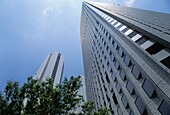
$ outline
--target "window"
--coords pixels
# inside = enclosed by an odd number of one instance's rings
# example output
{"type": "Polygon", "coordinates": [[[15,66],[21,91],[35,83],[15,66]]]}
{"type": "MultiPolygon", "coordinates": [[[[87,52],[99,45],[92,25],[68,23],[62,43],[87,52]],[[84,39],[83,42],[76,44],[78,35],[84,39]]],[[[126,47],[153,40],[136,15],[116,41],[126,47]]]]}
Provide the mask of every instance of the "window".
{"type": "Polygon", "coordinates": [[[115,58],[113,53],[112,52],[111,59],[113,62],[115,58]]]}
{"type": "Polygon", "coordinates": [[[118,46],[117,42],[114,42],[114,49],[117,50],[118,46]]]}
{"type": "Polygon", "coordinates": [[[147,36],[143,36],[135,42],[139,45],[140,45],[147,41],[149,38],[145,37],[147,36]]]}
{"type": "Polygon", "coordinates": [[[163,115],[170,115],[170,105],[164,100],[163,100],[158,108],[158,109],[161,113],[163,115]]]}
{"type": "Polygon", "coordinates": [[[124,33],[128,30],[130,29],[127,27],[121,31],[124,33]]]}
{"type": "Polygon", "coordinates": [[[114,73],[111,69],[111,76],[114,82],[116,79],[116,78],[114,73]]]}
{"type": "Polygon", "coordinates": [[[119,48],[119,49],[118,53],[120,57],[122,57],[124,53],[123,52],[122,48],[119,48]]]}
{"type": "Polygon", "coordinates": [[[132,111],[132,109],[129,114],[130,115],[134,115],[132,111]]]}
{"type": "Polygon", "coordinates": [[[168,57],[162,60],[161,63],[163,64],[170,69],[170,56],[168,56],[168,57]]]}
{"type": "Polygon", "coordinates": [[[114,26],[119,22],[117,22],[112,25],[114,26]]]}
{"type": "Polygon", "coordinates": [[[133,37],[138,33],[135,31],[134,31],[127,36],[131,38],[133,37]]]}
{"type": "Polygon", "coordinates": [[[117,28],[118,29],[120,29],[123,25],[124,24],[120,24],[117,28]]]}
{"type": "Polygon", "coordinates": [[[122,99],[122,102],[125,108],[128,108],[128,103],[127,99],[125,95],[123,95],[121,101],[122,99]]]}
{"type": "Polygon", "coordinates": [[[106,76],[106,80],[109,84],[110,82],[110,81],[107,73],[105,71],[106,76]]]}
{"type": "Polygon", "coordinates": [[[119,70],[120,66],[118,61],[116,61],[115,64],[116,69],[119,70]]]}
{"type": "Polygon", "coordinates": [[[116,87],[118,92],[121,93],[121,87],[119,82],[117,82],[116,87]]]}
{"type": "Polygon", "coordinates": [[[113,39],[110,35],[109,38],[110,43],[114,42],[113,41],[113,39]]]}
{"type": "Polygon", "coordinates": [[[126,86],[129,93],[132,94],[133,94],[134,91],[133,86],[130,80],[128,80],[128,82],[126,86]]]}
{"type": "Polygon", "coordinates": [[[154,88],[149,81],[145,78],[144,82],[142,86],[142,87],[148,96],[151,98],[153,97],[153,95],[155,92],[154,88]]]}
{"type": "Polygon", "coordinates": [[[131,64],[131,63],[130,59],[128,55],[126,55],[124,61],[127,66],[130,66],[131,64]]]}
{"type": "Polygon", "coordinates": [[[134,65],[132,69],[132,74],[137,78],[135,79],[139,79],[141,76],[140,70],[139,70],[137,66],[134,65]]]}
{"type": "Polygon", "coordinates": [[[115,93],[113,93],[112,97],[115,104],[119,104],[118,103],[115,93]]]}
{"type": "Polygon", "coordinates": [[[158,43],[156,43],[154,44],[145,50],[147,51],[147,52],[151,54],[155,54],[165,48],[165,47],[158,43]]]}
{"type": "Polygon", "coordinates": [[[135,104],[137,107],[140,113],[143,114],[145,113],[145,106],[143,102],[139,96],[138,95],[135,101],[135,104]]]}
{"type": "Polygon", "coordinates": [[[120,74],[119,74],[123,81],[124,80],[126,79],[126,76],[124,71],[123,68],[120,72],[120,74]]]}

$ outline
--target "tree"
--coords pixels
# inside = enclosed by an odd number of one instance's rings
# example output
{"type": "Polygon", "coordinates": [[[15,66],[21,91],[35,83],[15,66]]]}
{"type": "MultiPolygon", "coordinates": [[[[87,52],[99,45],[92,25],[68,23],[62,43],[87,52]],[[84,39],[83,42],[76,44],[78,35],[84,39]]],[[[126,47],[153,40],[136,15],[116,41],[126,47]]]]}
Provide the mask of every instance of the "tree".
{"type": "MultiPolygon", "coordinates": [[[[30,77],[27,79],[27,83],[20,87],[18,82],[13,82],[11,81],[7,82],[7,84],[4,91],[4,96],[1,92],[0,94],[0,115],[52,115],[62,115],[60,114],[69,115],[75,115],[75,112],[76,108],[81,106],[83,101],[83,97],[80,95],[78,95],[78,91],[81,86],[82,86],[81,82],[81,78],[79,75],[76,79],[72,76],[69,80],[65,78],[62,84],[59,84],[55,86],[53,84],[53,79],[49,79],[43,82],[40,82],[30,77]]],[[[99,113],[107,113],[107,109],[100,109],[96,112],[94,112],[94,102],[87,102],[82,106],[82,110],[83,111],[78,114],[87,115],[91,115],[92,111],[94,115],[103,115],[99,113]]]]}
{"type": "Polygon", "coordinates": [[[111,115],[109,114],[110,110],[105,107],[100,108],[98,111],[94,111],[95,105],[94,107],[94,102],[93,102],[87,101],[89,102],[85,102],[83,106],[82,104],[82,110],[84,114],[82,115],[111,115]]]}

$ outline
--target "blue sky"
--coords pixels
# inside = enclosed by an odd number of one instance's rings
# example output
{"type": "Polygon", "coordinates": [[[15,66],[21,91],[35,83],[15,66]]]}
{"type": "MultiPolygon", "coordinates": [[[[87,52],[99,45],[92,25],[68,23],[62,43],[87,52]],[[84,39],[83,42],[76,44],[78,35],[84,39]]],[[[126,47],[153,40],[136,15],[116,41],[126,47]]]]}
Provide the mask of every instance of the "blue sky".
{"type": "MultiPolygon", "coordinates": [[[[43,61],[46,57],[48,53],[55,51],[61,52],[63,54],[65,61],[65,65],[64,76],[69,77],[72,75],[75,76],[84,74],[83,69],[83,65],[81,47],[79,28],[80,24],[81,5],[83,0],[0,0],[0,90],[4,89],[5,85],[8,80],[19,81],[21,84],[26,81],[28,76],[32,76],[36,72],[43,61]]],[[[92,0],[94,1],[114,3],[122,5],[161,12],[170,13],[170,0],[161,0],[157,1],[153,0],[92,0]]]]}

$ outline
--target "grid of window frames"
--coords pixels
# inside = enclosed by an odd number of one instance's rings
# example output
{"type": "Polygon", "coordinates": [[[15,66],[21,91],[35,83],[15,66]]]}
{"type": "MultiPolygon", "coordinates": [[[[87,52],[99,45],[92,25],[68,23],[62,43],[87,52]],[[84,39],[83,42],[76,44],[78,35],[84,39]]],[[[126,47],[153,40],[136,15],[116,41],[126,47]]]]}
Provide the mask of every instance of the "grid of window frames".
{"type": "Polygon", "coordinates": [[[162,45],[153,40],[149,38],[137,31],[129,27],[115,19],[111,17],[97,9],[93,7],[91,7],[94,11],[102,17],[115,28],[130,39],[141,47],[145,50],[150,54],[156,58],[165,66],[170,69],[170,63],[167,62],[170,62],[170,50],[162,45]],[[160,57],[163,53],[164,54],[163,57],[159,58],[156,57],[160,57]]]}
{"type": "MultiPolygon", "coordinates": [[[[141,72],[137,65],[133,64],[130,58],[130,56],[123,51],[123,47],[122,49],[115,40],[114,42],[114,40],[105,29],[99,22],[96,22],[98,26],[98,27],[95,28],[94,33],[95,39],[91,45],[97,47],[92,49],[97,49],[96,60],[97,62],[97,56],[103,55],[107,53],[105,53],[105,49],[110,56],[110,60],[115,63],[114,64],[115,68],[119,71],[119,75],[123,81],[126,80],[127,80],[125,71],[122,69],[120,65],[118,60],[117,60],[112,52],[109,47],[107,43],[110,42],[113,44],[114,49],[117,50],[118,55],[122,58],[123,58],[124,62],[128,67],[131,66],[132,66],[132,68],[131,72],[136,79],[138,80],[143,77],[142,76],[141,72]],[[101,54],[98,53],[102,52],[101,53],[101,54]],[[107,39],[108,41],[106,41],[107,39]],[[97,45],[98,43],[98,47],[97,45]]],[[[110,17],[100,12],[100,14],[103,14],[102,17],[105,19],[120,30],[121,31],[122,31],[127,28],[128,28],[124,33],[126,35],[131,38],[138,35],[142,36],[138,38],[139,39],[143,36],[142,35],[137,33],[137,32],[132,30],[127,27],[124,26],[124,25],[110,17]]],[[[142,86],[143,89],[150,98],[153,98],[155,95],[156,97],[156,91],[150,82],[147,78],[145,78],[143,83],[142,86]]],[[[147,113],[144,102],[141,99],[138,95],[137,96],[135,99],[135,104],[141,114],[147,113]]],[[[114,82],[115,81],[116,81],[116,88],[119,93],[121,93],[121,86],[119,82],[115,80],[116,78],[114,73],[112,69],[110,70],[109,66],[108,67],[110,71],[111,79],[112,77],[114,82]]],[[[134,94],[135,90],[134,91],[133,85],[129,79],[126,85],[128,91],[131,95],[134,94]]],[[[125,108],[129,107],[128,106],[128,102],[125,95],[123,95],[121,99],[125,108]]],[[[103,62],[104,62],[107,64],[105,65],[109,65],[109,62],[107,57],[105,55],[104,58],[103,62]]],[[[111,82],[110,81],[106,72],[105,75],[107,75],[106,80],[107,82],[111,82]]],[[[168,109],[170,106],[164,101],[163,105],[165,102],[168,109]]],[[[107,88],[104,86],[105,91],[107,91],[107,88]]],[[[108,97],[107,95],[107,100],[111,100],[108,97]]],[[[161,106],[162,102],[159,106],[160,109],[162,105],[161,106]]],[[[132,110],[131,112],[130,110],[130,114],[133,114],[132,110]]],[[[117,101],[113,101],[115,102],[116,105],[117,103],[117,101]]],[[[142,44],[142,41],[139,43],[142,44]]],[[[102,57],[101,60],[100,62],[102,62],[102,57]]],[[[104,65],[101,67],[104,68],[104,65]]],[[[133,39],[137,39],[137,38],[133,38],[133,39]]],[[[161,108],[159,111],[161,112],[161,108]]],[[[115,95],[114,98],[116,98],[115,95]]],[[[148,40],[143,40],[146,41],[148,40]]],[[[116,100],[118,99],[113,99],[116,100]]],[[[145,43],[144,41],[143,43],[145,43]]],[[[97,63],[99,63],[98,61],[97,63]]],[[[103,81],[104,83],[104,80],[103,81]]]]}

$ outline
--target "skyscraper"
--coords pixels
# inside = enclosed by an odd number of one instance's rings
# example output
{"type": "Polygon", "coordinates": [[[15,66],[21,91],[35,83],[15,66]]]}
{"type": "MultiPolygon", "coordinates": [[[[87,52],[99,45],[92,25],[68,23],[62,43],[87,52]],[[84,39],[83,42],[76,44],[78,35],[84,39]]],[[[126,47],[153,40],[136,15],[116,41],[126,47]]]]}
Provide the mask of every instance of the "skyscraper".
{"type": "Polygon", "coordinates": [[[91,100],[95,102],[96,110],[103,106],[106,106],[111,109],[111,114],[120,115],[122,114],[127,115],[153,114],[156,115],[170,115],[170,21],[170,14],[156,12],[132,8],[122,6],[118,5],[99,3],[91,2],[84,2],[82,5],[82,10],[80,27],[83,58],[85,77],[87,97],[87,100],[91,100]]]}
{"type": "Polygon", "coordinates": [[[54,81],[54,85],[57,84],[59,84],[61,82],[62,78],[62,76],[64,68],[64,60],[63,56],[59,53],[57,52],[53,52],[55,53],[50,53],[44,61],[38,70],[34,77],[36,79],[42,81],[46,80],[48,78],[52,77],[54,81]]]}

